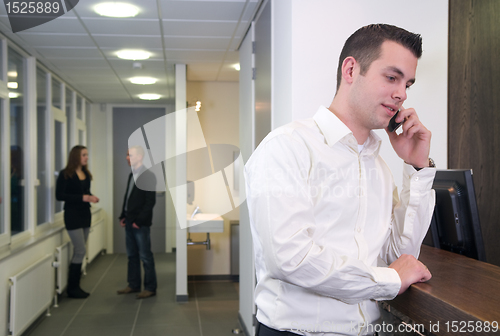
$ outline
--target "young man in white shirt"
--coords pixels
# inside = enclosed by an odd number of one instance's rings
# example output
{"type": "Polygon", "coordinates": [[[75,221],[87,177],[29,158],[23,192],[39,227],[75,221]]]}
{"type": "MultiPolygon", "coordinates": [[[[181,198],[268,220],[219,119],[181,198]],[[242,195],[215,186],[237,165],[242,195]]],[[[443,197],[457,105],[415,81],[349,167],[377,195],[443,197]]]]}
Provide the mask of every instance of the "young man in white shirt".
{"type": "Polygon", "coordinates": [[[271,132],[262,142],[247,163],[245,170],[248,203],[255,254],[257,279],[256,298],[258,326],[257,335],[372,335],[380,315],[376,300],[389,300],[405,291],[411,284],[429,280],[432,274],[417,258],[433,212],[435,197],[431,187],[436,172],[429,157],[431,133],[422,124],[413,108],[403,108],[407,88],[414,83],[417,64],[422,52],[421,36],[393,26],[378,24],[360,28],[347,40],[340,57],[337,78],[337,91],[330,108],[320,107],[313,118],[290,123],[271,132]],[[389,168],[378,154],[381,140],[372,130],[385,128],[395,151],[404,162],[403,189],[399,197],[389,168]],[[396,122],[403,122],[401,135],[387,130],[387,125],[399,109],[396,122]],[[378,267],[378,259],[382,260],[390,267],[378,267]]]}

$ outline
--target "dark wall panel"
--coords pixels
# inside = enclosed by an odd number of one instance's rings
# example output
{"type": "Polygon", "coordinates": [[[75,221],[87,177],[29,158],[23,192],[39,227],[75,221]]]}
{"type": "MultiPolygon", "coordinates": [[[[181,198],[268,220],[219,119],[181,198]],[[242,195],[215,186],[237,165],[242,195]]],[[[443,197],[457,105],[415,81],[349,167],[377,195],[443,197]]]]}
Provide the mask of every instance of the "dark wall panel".
{"type": "Polygon", "coordinates": [[[449,65],[448,144],[448,163],[450,169],[473,169],[477,200],[488,262],[495,264],[500,266],[500,18],[500,0],[449,0],[449,65]]]}

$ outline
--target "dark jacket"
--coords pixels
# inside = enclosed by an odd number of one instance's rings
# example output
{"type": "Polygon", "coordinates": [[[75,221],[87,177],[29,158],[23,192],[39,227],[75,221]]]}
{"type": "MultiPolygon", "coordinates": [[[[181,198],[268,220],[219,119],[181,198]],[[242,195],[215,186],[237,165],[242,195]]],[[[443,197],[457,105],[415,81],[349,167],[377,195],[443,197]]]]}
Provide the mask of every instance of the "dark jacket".
{"type": "Polygon", "coordinates": [[[137,187],[137,184],[141,185],[141,180],[148,180],[148,185],[151,185],[151,182],[156,182],[154,174],[146,170],[141,166],[141,172],[136,183],[133,184],[133,188],[130,195],[127,206],[127,210],[125,213],[125,204],[127,200],[129,182],[133,177],[131,172],[127,182],[127,186],[122,207],[122,212],[119,218],[120,220],[126,217],[126,221],[130,223],[136,223],[139,227],[144,226],[148,227],[152,225],[153,210],[156,200],[156,192],[154,191],[143,190],[137,187]]]}
{"type": "Polygon", "coordinates": [[[65,178],[63,169],[59,174],[56,185],[56,199],[59,201],[64,201],[64,221],[67,230],[72,230],[82,228],[90,227],[91,219],[90,202],[83,202],[83,194],[91,195],[90,190],[90,176],[85,173],[86,177],[85,181],[81,181],[75,172],[72,177],[65,178]]]}

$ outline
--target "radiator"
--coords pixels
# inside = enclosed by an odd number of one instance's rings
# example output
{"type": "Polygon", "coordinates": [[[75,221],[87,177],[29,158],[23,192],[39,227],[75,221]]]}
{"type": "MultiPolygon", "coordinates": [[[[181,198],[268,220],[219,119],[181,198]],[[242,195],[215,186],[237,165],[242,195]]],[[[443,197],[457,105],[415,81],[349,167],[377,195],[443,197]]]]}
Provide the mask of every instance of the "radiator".
{"type": "Polygon", "coordinates": [[[93,223],[90,229],[89,236],[87,244],[87,263],[91,263],[95,258],[105,247],[105,239],[106,235],[104,222],[103,218],[93,223]]]}
{"type": "Polygon", "coordinates": [[[65,289],[66,289],[67,285],[68,276],[70,259],[70,245],[69,241],[56,248],[55,261],[54,265],[56,268],[56,290],[58,294],[62,294],[65,289]]]}
{"type": "Polygon", "coordinates": [[[52,265],[53,259],[53,255],[49,254],[31,266],[14,276],[9,278],[10,282],[10,292],[9,331],[12,336],[17,336],[24,332],[44,311],[50,307],[54,293],[55,274],[52,265]]]}

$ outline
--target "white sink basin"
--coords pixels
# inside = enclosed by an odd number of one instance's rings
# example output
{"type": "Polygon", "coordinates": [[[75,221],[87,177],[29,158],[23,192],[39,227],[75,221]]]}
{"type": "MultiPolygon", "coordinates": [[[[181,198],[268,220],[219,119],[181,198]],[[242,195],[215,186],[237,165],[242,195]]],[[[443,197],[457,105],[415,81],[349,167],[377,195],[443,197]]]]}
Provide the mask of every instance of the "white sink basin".
{"type": "Polygon", "coordinates": [[[187,221],[188,231],[194,233],[198,232],[203,233],[211,232],[222,233],[224,230],[224,223],[223,219],[220,215],[216,214],[204,213],[197,213],[192,220],[190,215],[187,215],[187,221]]]}

